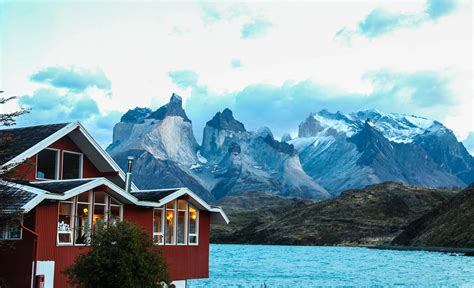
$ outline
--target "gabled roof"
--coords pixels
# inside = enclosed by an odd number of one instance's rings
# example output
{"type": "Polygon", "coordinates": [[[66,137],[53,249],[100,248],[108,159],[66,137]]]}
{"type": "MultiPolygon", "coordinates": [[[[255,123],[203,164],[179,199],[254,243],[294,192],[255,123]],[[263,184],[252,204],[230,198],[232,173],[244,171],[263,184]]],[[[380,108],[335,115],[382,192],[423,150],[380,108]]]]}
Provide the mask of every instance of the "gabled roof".
{"type": "MultiPolygon", "coordinates": [[[[3,161],[0,161],[0,169],[11,169],[67,135],[91,161],[100,172],[111,173],[116,173],[116,175],[108,176],[111,181],[120,186],[125,186],[125,174],[119,166],[103,148],[99,145],[79,122],[72,123],[43,125],[29,127],[0,130],[0,136],[11,137],[11,141],[6,141],[5,145],[7,152],[4,153],[3,161]]],[[[134,183],[131,190],[138,190],[134,183]]]]}
{"type": "Polygon", "coordinates": [[[14,183],[10,183],[0,182],[0,192],[2,201],[0,203],[0,211],[17,211],[20,209],[30,201],[37,196],[37,194],[21,189],[14,183]]]}
{"type": "MultiPolygon", "coordinates": [[[[89,178],[74,180],[51,180],[39,182],[26,182],[24,181],[20,183],[2,182],[0,184],[7,185],[15,188],[15,193],[20,193],[16,195],[25,195],[25,200],[18,204],[23,211],[27,213],[44,200],[65,200],[92,189],[103,185],[107,186],[109,193],[123,203],[128,204],[133,204],[138,206],[159,208],[171,201],[187,195],[188,201],[200,209],[209,211],[211,214],[211,223],[216,224],[222,224],[229,223],[229,219],[220,207],[211,206],[187,188],[181,188],[137,191],[132,193],[128,193],[124,190],[107,179],[102,177],[97,178],[89,178]]],[[[1,188],[0,193],[4,193],[1,188]]]]}
{"type": "Polygon", "coordinates": [[[55,133],[69,124],[70,123],[61,123],[59,124],[43,125],[33,126],[22,128],[4,129],[0,130],[0,166],[8,162],[23,152],[31,148],[48,137],[55,133]]]}

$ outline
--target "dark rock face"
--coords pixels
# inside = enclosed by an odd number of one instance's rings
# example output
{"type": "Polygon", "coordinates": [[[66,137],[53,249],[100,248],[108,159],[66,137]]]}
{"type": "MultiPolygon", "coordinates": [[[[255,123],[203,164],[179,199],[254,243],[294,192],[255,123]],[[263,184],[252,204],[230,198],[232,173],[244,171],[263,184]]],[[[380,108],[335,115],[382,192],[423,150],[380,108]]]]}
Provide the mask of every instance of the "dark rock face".
{"type": "Polygon", "coordinates": [[[233,203],[240,203],[234,199],[231,203],[224,198],[219,202],[230,207],[229,211],[235,211],[230,217],[231,222],[229,227],[213,227],[211,234],[212,243],[288,244],[293,245],[378,245],[390,243],[392,239],[400,233],[407,224],[430,211],[435,207],[450,200],[457,193],[450,190],[434,189],[421,187],[409,186],[391,182],[375,185],[358,190],[349,190],[343,193],[337,198],[319,202],[299,200],[300,201],[288,200],[288,204],[283,204],[279,201],[279,205],[267,209],[249,210],[245,211],[241,208],[233,208],[233,203]]]}
{"type": "Polygon", "coordinates": [[[315,119],[312,114],[311,115],[307,117],[305,121],[302,122],[299,126],[299,130],[298,137],[311,137],[316,135],[323,130],[323,128],[320,123],[320,122],[315,119]]]}
{"type": "Polygon", "coordinates": [[[451,247],[474,248],[474,184],[470,186],[448,201],[421,217],[414,221],[399,235],[393,240],[392,244],[396,245],[430,247],[451,247]]]}
{"type": "Polygon", "coordinates": [[[295,156],[297,153],[297,152],[291,144],[287,144],[286,142],[280,142],[274,139],[273,138],[271,135],[267,135],[264,139],[265,144],[266,143],[276,150],[276,151],[287,154],[291,156],[295,156]]]}
{"type": "Polygon", "coordinates": [[[161,160],[157,159],[147,151],[139,150],[129,150],[114,156],[114,160],[118,163],[121,168],[125,170],[127,166],[127,156],[135,156],[132,173],[133,181],[138,184],[140,189],[178,188],[187,187],[205,200],[211,202],[215,199],[213,195],[199,183],[188,170],[169,160],[161,160]]]}
{"type": "Polygon", "coordinates": [[[148,108],[143,108],[137,107],[134,109],[129,110],[121,117],[120,122],[131,123],[143,123],[145,118],[151,114],[152,110],[148,108]]]}
{"type": "Polygon", "coordinates": [[[236,131],[244,132],[246,131],[244,125],[240,122],[236,120],[235,119],[231,110],[227,108],[221,112],[217,112],[213,118],[209,121],[206,124],[206,125],[214,128],[219,130],[223,130],[236,131]]]}
{"type": "Polygon", "coordinates": [[[182,107],[182,98],[178,95],[174,93],[173,93],[169,103],[161,107],[154,112],[150,114],[147,118],[151,119],[162,120],[169,116],[179,116],[183,118],[186,122],[191,122],[191,121],[187,116],[183,108],[182,107]]]}

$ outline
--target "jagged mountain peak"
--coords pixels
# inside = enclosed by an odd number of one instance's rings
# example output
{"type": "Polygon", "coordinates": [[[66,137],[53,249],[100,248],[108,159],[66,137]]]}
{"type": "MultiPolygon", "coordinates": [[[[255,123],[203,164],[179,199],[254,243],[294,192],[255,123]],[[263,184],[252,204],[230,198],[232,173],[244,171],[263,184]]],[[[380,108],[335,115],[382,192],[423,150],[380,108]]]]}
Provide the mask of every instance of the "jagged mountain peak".
{"type": "Polygon", "coordinates": [[[207,125],[205,126],[209,126],[219,130],[227,130],[239,132],[245,132],[246,130],[243,124],[235,119],[231,110],[227,108],[226,108],[221,112],[217,112],[213,118],[205,124],[207,125]]]}
{"type": "Polygon", "coordinates": [[[283,134],[281,138],[281,142],[287,142],[292,140],[292,138],[290,134],[288,133],[284,133],[286,134],[283,134]]]}
{"type": "Polygon", "coordinates": [[[260,128],[256,131],[256,133],[259,137],[266,138],[268,136],[269,136],[273,139],[274,138],[273,134],[268,126],[264,126],[260,128]]]}
{"type": "Polygon", "coordinates": [[[143,123],[145,118],[150,115],[153,111],[149,108],[144,108],[138,107],[129,110],[121,117],[120,122],[131,123],[143,123]]]}
{"type": "Polygon", "coordinates": [[[182,118],[187,122],[191,122],[191,121],[187,116],[182,106],[182,97],[175,93],[173,93],[170,99],[169,103],[166,104],[159,108],[145,118],[150,119],[162,120],[166,118],[167,117],[174,116],[178,116],[182,118]]]}

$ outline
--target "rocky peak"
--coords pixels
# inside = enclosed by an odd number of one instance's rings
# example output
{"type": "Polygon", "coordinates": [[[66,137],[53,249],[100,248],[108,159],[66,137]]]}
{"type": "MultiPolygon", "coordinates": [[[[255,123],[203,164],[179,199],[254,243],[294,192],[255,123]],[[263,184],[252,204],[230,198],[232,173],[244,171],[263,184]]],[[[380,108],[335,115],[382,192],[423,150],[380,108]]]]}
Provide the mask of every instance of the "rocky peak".
{"type": "Polygon", "coordinates": [[[129,123],[143,123],[145,118],[151,114],[152,110],[148,108],[144,108],[138,107],[129,110],[121,117],[120,122],[129,123]]]}
{"type": "Polygon", "coordinates": [[[259,137],[265,138],[269,135],[272,139],[274,138],[273,134],[270,129],[271,128],[269,128],[265,126],[260,128],[256,132],[259,137]]]}
{"type": "Polygon", "coordinates": [[[182,107],[182,98],[178,95],[174,93],[173,93],[171,97],[169,102],[152,113],[147,117],[145,118],[150,119],[162,120],[167,117],[174,116],[178,116],[182,118],[187,122],[191,122],[191,121],[187,116],[183,108],[182,107]]]}
{"type": "Polygon", "coordinates": [[[276,150],[276,151],[287,154],[291,156],[293,156],[297,154],[297,152],[293,145],[289,144],[285,142],[280,142],[274,139],[273,138],[271,135],[267,135],[264,139],[265,144],[266,143],[276,150]]]}
{"type": "Polygon", "coordinates": [[[283,134],[281,138],[281,142],[287,142],[292,140],[292,138],[290,134],[288,133],[284,133],[286,134],[283,134]]]}
{"type": "Polygon", "coordinates": [[[205,124],[207,125],[205,126],[209,126],[219,130],[227,130],[239,132],[245,132],[246,130],[243,124],[235,119],[231,110],[227,108],[221,112],[217,112],[213,118],[205,124]]]}
{"type": "Polygon", "coordinates": [[[311,137],[315,136],[321,131],[324,129],[319,121],[315,119],[314,114],[310,114],[299,126],[298,138],[299,137],[311,137]]]}

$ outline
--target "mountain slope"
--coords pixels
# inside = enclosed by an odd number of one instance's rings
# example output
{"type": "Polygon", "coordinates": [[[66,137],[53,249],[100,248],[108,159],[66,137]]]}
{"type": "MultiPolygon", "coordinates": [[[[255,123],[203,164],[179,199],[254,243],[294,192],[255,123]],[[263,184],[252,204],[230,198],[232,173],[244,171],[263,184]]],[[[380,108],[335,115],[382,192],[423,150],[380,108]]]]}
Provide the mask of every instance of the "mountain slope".
{"type": "MultiPolygon", "coordinates": [[[[452,198],[457,193],[450,190],[434,189],[422,187],[410,186],[392,182],[372,185],[360,190],[349,190],[343,193],[340,197],[320,202],[308,201],[290,202],[285,205],[255,211],[239,212],[230,215],[231,224],[225,227],[216,227],[212,229],[211,238],[214,243],[288,244],[309,245],[379,245],[390,242],[397,235],[411,222],[441,204],[452,198]]],[[[222,200],[222,204],[232,206],[232,203],[222,200]]]]}
{"type": "Polygon", "coordinates": [[[201,174],[202,178],[215,183],[211,189],[217,200],[227,195],[233,195],[250,191],[270,192],[278,195],[287,196],[322,199],[331,197],[329,193],[306,174],[303,170],[296,151],[292,145],[274,139],[271,131],[267,128],[254,132],[247,131],[242,123],[236,120],[229,108],[216,114],[206,125],[204,129],[203,142],[200,152],[208,161],[202,166],[208,171],[207,175],[201,174]]]}
{"type": "Polygon", "coordinates": [[[473,181],[474,165],[474,158],[470,156],[462,144],[457,141],[453,133],[439,122],[416,116],[396,114],[384,114],[375,110],[362,111],[354,113],[344,114],[339,112],[333,113],[323,110],[318,113],[312,114],[300,124],[298,137],[289,141],[298,151],[305,172],[332,193],[336,195],[345,189],[362,187],[386,181],[394,181],[418,185],[437,187],[462,187],[473,181]]]}
{"type": "Polygon", "coordinates": [[[474,248],[474,185],[471,185],[457,195],[450,201],[445,203],[413,222],[399,235],[393,241],[393,245],[436,247],[453,247],[474,248]]]}

